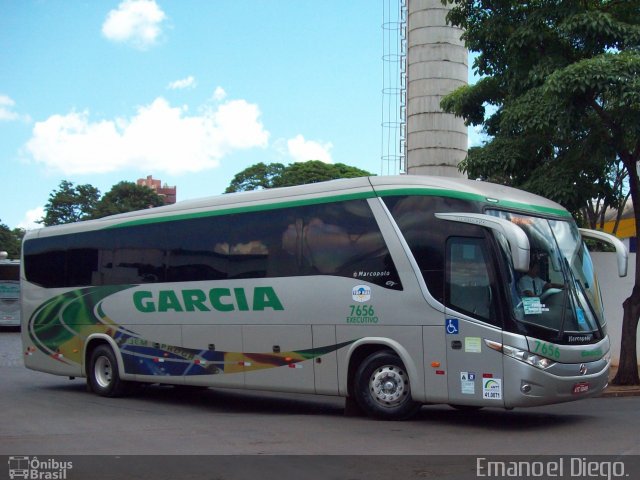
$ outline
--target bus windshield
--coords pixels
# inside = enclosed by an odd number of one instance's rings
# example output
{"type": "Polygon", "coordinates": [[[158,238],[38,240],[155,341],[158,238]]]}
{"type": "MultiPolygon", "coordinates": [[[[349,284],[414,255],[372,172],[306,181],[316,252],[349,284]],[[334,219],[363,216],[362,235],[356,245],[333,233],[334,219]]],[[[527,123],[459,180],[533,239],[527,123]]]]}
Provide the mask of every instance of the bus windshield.
{"type": "Polygon", "coordinates": [[[19,281],[20,263],[13,261],[0,261],[0,326],[20,326],[20,285],[19,281]]]}
{"type": "Polygon", "coordinates": [[[590,255],[583,243],[575,223],[569,221],[548,219],[502,211],[492,210],[487,213],[510,221],[521,227],[529,239],[531,252],[529,271],[525,273],[515,272],[512,267],[509,275],[511,307],[518,332],[557,343],[568,344],[585,344],[600,340],[604,335],[604,318],[602,302],[590,255]]]}

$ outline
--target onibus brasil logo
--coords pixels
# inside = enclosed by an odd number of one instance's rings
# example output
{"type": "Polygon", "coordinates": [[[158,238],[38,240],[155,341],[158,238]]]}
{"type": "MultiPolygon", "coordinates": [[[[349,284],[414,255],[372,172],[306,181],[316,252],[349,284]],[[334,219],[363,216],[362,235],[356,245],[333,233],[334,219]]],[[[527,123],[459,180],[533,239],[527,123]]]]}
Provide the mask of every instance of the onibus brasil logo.
{"type": "Polygon", "coordinates": [[[352,290],[352,299],[357,302],[362,303],[371,300],[371,289],[366,285],[356,285],[352,290]]]}
{"type": "Polygon", "coordinates": [[[9,456],[8,462],[9,478],[12,480],[17,478],[37,480],[66,480],[68,470],[72,470],[73,466],[71,461],[59,461],[51,458],[43,459],[38,459],[38,457],[20,456],[9,456]]]}

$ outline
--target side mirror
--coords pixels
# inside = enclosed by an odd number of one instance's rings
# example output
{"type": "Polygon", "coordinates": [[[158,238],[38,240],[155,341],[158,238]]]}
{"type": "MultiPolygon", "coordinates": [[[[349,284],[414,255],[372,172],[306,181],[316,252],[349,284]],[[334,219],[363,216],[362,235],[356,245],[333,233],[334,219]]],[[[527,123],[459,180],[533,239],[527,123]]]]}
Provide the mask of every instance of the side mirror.
{"type": "Polygon", "coordinates": [[[621,278],[627,275],[628,261],[628,253],[624,244],[616,237],[607,233],[595,230],[579,228],[579,231],[583,237],[601,241],[613,246],[615,248],[617,259],[618,273],[621,278]]]}

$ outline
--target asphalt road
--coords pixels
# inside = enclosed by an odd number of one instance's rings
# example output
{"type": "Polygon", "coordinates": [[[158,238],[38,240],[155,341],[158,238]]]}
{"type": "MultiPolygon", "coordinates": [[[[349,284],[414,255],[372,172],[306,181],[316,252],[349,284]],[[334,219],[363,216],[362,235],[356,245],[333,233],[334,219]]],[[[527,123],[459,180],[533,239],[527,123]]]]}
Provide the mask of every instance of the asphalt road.
{"type": "MultiPolygon", "coordinates": [[[[526,455],[611,456],[640,455],[640,397],[596,398],[572,403],[518,410],[485,409],[474,412],[459,411],[446,406],[425,406],[414,419],[404,422],[383,422],[343,415],[344,400],[340,398],[216,389],[194,390],[165,387],[150,387],[135,396],[115,399],[99,397],[86,391],[84,379],[73,380],[28,370],[22,364],[19,333],[2,331],[0,335],[0,455],[162,455],[311,455],[368,456],[367,465],[376,465],[374,460],[396,455],[413,455],[418,459],[436,455],[526,455]]],[[[397,462],[390,460],[375,471],[381,473],[411,462],[407,458],[397,462]]],[[[415,473],[423,470],[412,468],[417,479],[431,476],[415,473]]],[[[258,473],[265,465],[259,462],[255,467],[258,473]]],[[[242,463],[250,465],[252,456],[242,463]]],[[[221,475],[213,479],[233,477],[221,475]]]]}

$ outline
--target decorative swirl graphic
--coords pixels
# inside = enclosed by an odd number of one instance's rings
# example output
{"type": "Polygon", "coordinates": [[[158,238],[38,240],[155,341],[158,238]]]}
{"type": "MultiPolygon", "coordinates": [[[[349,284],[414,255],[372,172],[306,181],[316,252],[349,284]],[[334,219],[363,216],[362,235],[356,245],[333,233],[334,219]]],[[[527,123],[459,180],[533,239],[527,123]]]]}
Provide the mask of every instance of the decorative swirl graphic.
{"type": "Polygon", "coordinates": [[[238,373],[297,364],[335,351],[354,342],[353,340],[334,345],[302,350],[277,353],[259,353],[227,352],[205,349],[195,349],[161,343],[143,338],[137,333],[122,326],[108,316],[103,309],[103,302],[111,295],[135,287],[131,285],[118,286],[88,287],[64,293],[49,300],[36,309],[28,323],[29,335],[36,348],[46,355],[68,365],[81,364],[85,341],[91,334],[100,333],[112,337],[121,350],[125,371],[130,374],[165,376],[184,376],[238,373]]]}

